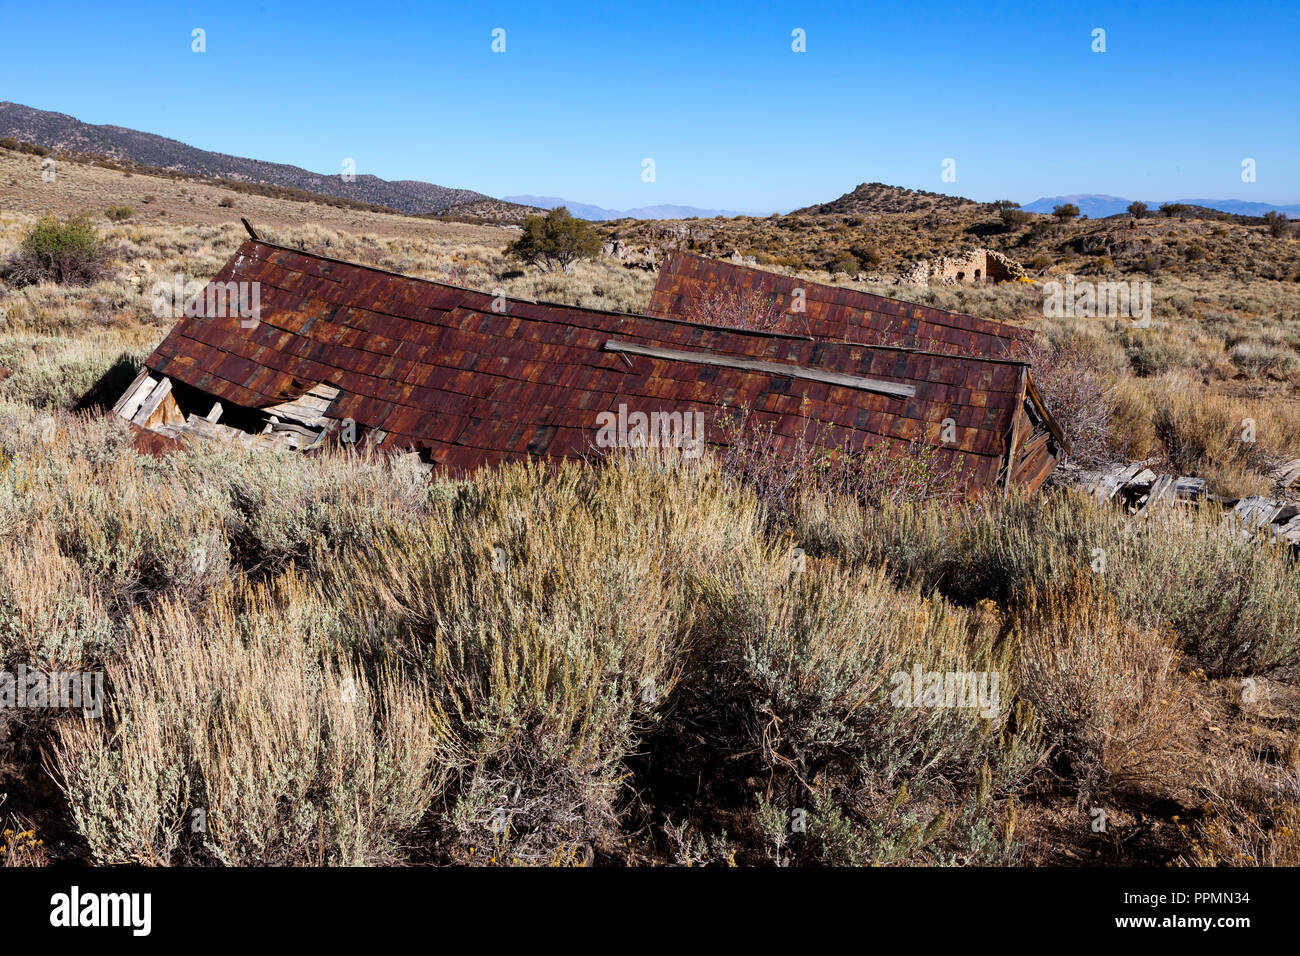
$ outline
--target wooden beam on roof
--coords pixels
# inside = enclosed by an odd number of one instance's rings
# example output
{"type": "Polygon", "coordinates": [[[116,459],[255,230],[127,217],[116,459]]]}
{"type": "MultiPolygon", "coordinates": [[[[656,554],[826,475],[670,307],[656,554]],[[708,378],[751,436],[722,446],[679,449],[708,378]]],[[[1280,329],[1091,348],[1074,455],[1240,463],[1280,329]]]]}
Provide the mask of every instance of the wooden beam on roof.
{"type": "Polygon", "coordinates": [[[810,380],[898,397],[910,398],[916,394],[915,386],[889,382],[807,367],[733,357],[707,352],[686,351],[611,340],[604,342],[604,349],[608,351],[697,364],[742,369],[780,376],[810,380]]]}

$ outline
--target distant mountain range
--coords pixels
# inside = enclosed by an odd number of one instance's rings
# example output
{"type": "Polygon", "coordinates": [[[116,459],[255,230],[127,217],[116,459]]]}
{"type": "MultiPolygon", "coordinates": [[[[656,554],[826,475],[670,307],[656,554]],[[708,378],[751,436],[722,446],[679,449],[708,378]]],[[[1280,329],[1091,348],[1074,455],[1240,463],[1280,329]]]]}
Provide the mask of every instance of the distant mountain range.
{"type": "Polygon", "coordinates": [[[576,218],[593,221],[604,221],[624,218],[647,219],[674,219],[747,216],[752,214],[734,211],[701,208],[668,204],[621,210],[610,209],[560,198],[527,195],[503,196],[504,201],[547,209],[563,206],[576,218]]]}
{"type": "Polygon", "coordinates": [[[469,204],[498,201],[477,192],[410,180],[386,181],[371,175],[357,174],[350,183],[339,174],[329,175],[314,173],[295,166],[233,156],[199,149],[172,139],[117,126],[88,124],[67,115],[33,108],[10,102],[0,102],[0,137],[10,137],[50,149],[97,154],[192,175],[300,189],[323,196],[338,197],[379,205],[411,214],[441,214],[469,204]]]}
{"type": "MultiPolygon", "coordinates": [[[[1081,213],[1091,218],[1101,218],[1126,212],[1128,206],[1135,200],[1100,194],[1083,194],[1041,198],[1021,206],[1024,210],[1037,213],[1050,213],[1055,206],[1071,203],[1079,207],[1081,213]]],[[[1204,207],[1232,214],[1247,216],[1261,216],[1272,210],[1286,213],[1290,219],[1300,216],[1300,204],[1285,205],[1239,200],[1193,199],[1158,201],[1143,200],[1152,212],[1156,211],[1163,202],[1170,202],[1204,207]]]]}

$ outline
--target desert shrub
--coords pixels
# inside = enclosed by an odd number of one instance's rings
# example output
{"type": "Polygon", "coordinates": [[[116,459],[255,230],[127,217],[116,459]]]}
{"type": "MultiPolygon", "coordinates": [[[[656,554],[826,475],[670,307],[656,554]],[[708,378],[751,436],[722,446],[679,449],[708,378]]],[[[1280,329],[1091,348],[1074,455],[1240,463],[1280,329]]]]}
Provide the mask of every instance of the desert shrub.
{"type": "Polygon", "coordinates": [[[1188,840],[1187,850],[1178,859],[1178,865],[1206,867],[1233,866],[1300,866],[1300,785],[1295,774],[1295,757],[1300,745],[1293,743],[1290,768],[1272,764],[1256,755],[1236,753],[1228,761],[1214,761],[1196,787],[1202,814],[1178,825],[1188,840]]]}
{"type": "Polygon", "coordinates": [[[806,423],[799,436],[777,436],[771,427],[754,422],[747,406],[719,419],[728,444],[718,458],[723,472],[754,488],[762,502],[774,516],[786,515],[803,495],[849,496],[867,505],[877,505],[886,500],[901,501],[941,500],[961,497],[969,479],[957,467],[948,463],[935,447],[919,442],[882,442],[858,451],[827,445],[828,426],[806,423]]]}
{"type": "Polygon", "coordinates": [[[44,840],[39,838],[36,828],[23,817],[15,815],[11,817],[0,817],[0,867],[18,867],[29,868],[49,865],[49,855],[44,845],[44,840]]]}
{"type": "Polygon", "coordinates": [[[826,270],[831,273],[842,273],[852,275],[857,273],[861,268],[861,264],[856,257],[849,253],[844,253],[837,256],[827,264],[826,270]]]}
{"type": "Polygon", "coordinates": [[[1106,583],[1128,618],[1148,628],[1171,624],[1186,654],[1213,676],[1261,674],[1294,677],[1300,664],[1300,605],[1293,600],[1293,570],[1284,546],[1265,533],[1250,534],[1234,519],[1225,520],[1217,505],[1209,505],[1188,517],[1169,512],[1147,523],[1137,543],[1121,550],[1119,568],[1111,561],[1106,583]]]}
{"type": "Polygon", "coordinates": [[[772,862],[834,864],[934,860],[940,852],[969,855],[973,849],[951,833],[940,839],[947,821],[977,796],[975,787],[950,786],[953,780],[976,781],[984,770],[999,791],[1017,786],[1038,757],[1035,723],[1026,719],[1015,730],[1006,722],[1013,689],[1008,671],[994,650],[996,615],[964,613],[943,601],[893,587],[879,569],[853,571],[829,561],[799,568],[788,553],[772,550],[735,560],[704,575],[700,582],[701,617],[682,679],[669,704],[671,718],[653,738],[653,751],[664,755],[651,776],[661,782],[682,776],[695,787],[698,773],[708,780],[709,800],[725,808],[732,801],[753,814],[772,862]],[[907,690],[915,676],[935,671],[989,674],[985,707],[948,706],[907,690]],[[739,777],[767,781],[756,808],[743,793],[729,792],[725,779],[739,777]],[[806,817],[806,830],[790,834],[791,813],[806,817]],[[697,734],[705,746],[687,741],[697,734]]]}
{"type": "Polygon", "coordinates": [[[850,248],[849,252],[861,267],[877,267],[882,263],[883,258],[878,248],[872,244],[858,244],[850,248]]]}
{"type": "Polygon", "coordinates": [[[1020,209],[1019,204],[1009,200],[1001,200],[993,204],[998,211],[1001,223],[1005,231],[1011,231],[1022,226],[1032,218],[1032,214],[1020,209]]]}
{"type": "Polygon", "coordinates": [[[1285,379],[1300,370],[1300,359],[1290,348],[1282,348],[1262,342],[1243,341],[1232,346],[1229,353],[1229,360],[1241,371],[1254,378],[1269,377],[1280,379],[1285,379]]]}
{"type": "Polygon", "coordinates": [[[202,616],[173,603],[136,618],[137,637],[108,669],[113,695],[104,720],[68,719],[60,726],[52,764],[78,827],[97,863],[149,863],[216,862],[228,865],[363,864],[392,861],[399,838],[415,825],[440,789],[454,758],[444,733],[446,724],[421,684],[388,665],[369,674],[336,651],[331,612],[309,593],[301,579],[286,579],[270,589],[220,597],[202,616]]]}
{"type": "Polygon", "coordinates": [[[971,607],[986,598],[1013,609],[1051,591],[1081,568],[1092,569],[1126,621],[1146,631],[1172,627],[1182,651],[1212,675],[1295,674],[1300,666],[1300,604],[1291,597],[1293,569],[1284,548],[1265,533],[1250,534],[1213,503],[1191,511],[1164,508],[1136,523],[1121,511],[1074,490],[1034,497],[1014,490],[1004,499],[985,499],[965,507],[938,508],[888,503],[877,509],[861,509],[849,504],[804,504],[792,518],[792,531],[809,553],[826,553],[856,564],[885,564],[894,580],[940,592],[971,607]]]}
{"type": "Polygon", "coordinates": [[[1019,692],[1043,719],[1043,729],[1061,767],[1075,787],[1080,804],[1105,789],[1149,777],[1160,770],[1181,713],[1176,682],[1177,654],[1158,632],[1128,625],[1113,601],[1085,577],[1077,577],[1069,584],[1031,599],[1016,620],[1019,692]]]}
{"type": "Polygon", "coordinates": [[[1111,393],[1113,404],[1110,428],[1111,442],[1118,456],[1130,461],[1151,458],[1159,452],[1159,445],[1153,428],[1149,395],[1142,385],[1143,380],[1120,376],[1112,385],[1111,393]]]}
{"type": "Polygon", "coordinates": [[[1169,468],[1179,474],[1206,476],[1219,492],[1234,496],[1267,490],[1269,484],[1258,480],[1258,474],[1267,470],[1273,451],[1284,451],[1287,438],[1267,420],[1256,423],[1247,409],[1222,398],[1209,399],[1191,391],[1171,391],[1157,397],[1152,416],[1154,432],[1163,447],[1169,468]],[[1242,483],[1251,471],[1257,476],[1254,486],[1242,483]]]}
{"type": "MultiPolygon", "coordinates": [[[[963,765],[982,753],[980,715],[973,710],[897,706],[891,701],[892,675],[923,671],[986,671],[997,669],[991,653],[991,635],[943,603],[896,591],[879,570],[846,574],[834,565],[789,570],[784,555],[776,555],[770,568],[731,569],[703,581],[704,606],[710,634],[708,653],[722,653],[719,667],[740,669],[712,686],[721,694],[729,683],[741,687],[754,711],[733,729],[749,736],[736,742],[737,753],[755,749],[769,768],[789,768],[799,779],[812,780],[837,761],[845,761],[853,771],[872,765],[890,784],[905,766],[963,765]]],[[[1000,720],[1005,713],[997,708],[986,719],[1000,720]]]]}
{"type": "Polygon", "coordinates": [[[35,537],[0,553],[0,668],[21,663],[56,670],[75,670],[102,662],[114,640],[113,627],[94,582],[88,580],[75,561],[61,553],[50,528],[41,528],[35,537]]]}
{"type": "MultiPolygon", "coordinates": [[[[127,365],[137,369],[144,355],[134,350],[113,355],[103,354],[86,354],[70,349],[63,353],[20,365],[2,385],[7,398],[39,409],[70,410],[85,406],[85,402],[106,399],[99,385],[120,366],[127,365]]],[[[135,376],[133,372],[126,384],[135,376]]]]}
{"type": "Polygon", "coordinates": [[[807,328],[801,315],[781,313],[775,296],[732,285],[719,285],[708,288],[700,298],[691,300],[681,317],[691,321],[734,328],[799,332],[807,328]]]}
{"type": "Polygon", "coordinates": [[[232,560],[247,574],[258,578],[276,574],[290,566],[314,567],[343,550],[371,547],[390,524],[420,519],[430,492],[424,475],[407,460],[391,462],[342,453],[307,461],[264,455],[204,449],[197,453],[211,485],[222,489],[231,512],[228,530],[232,560]]]}
{"type": "Polygon", "coordinates": [[[67,214],[62,220],[50,215],[42,217],[25,234],[17,250],[4,264],[1,275],[10,285],[23,286],[46,282],[74,285],[87,285],[103,277],[107,270],[107,252],[89,214],[84,211],[67,214]]]}
{"type": "Polygon", "coordinates": [[[1021,347],[1020,356],[1031,363],[1033,381],[1071,445],[1071,459],[1087,468],[1114,459],[1116,452],[1112,432],[1116,404],[1114,395],[1117,372],[1115,358],[1098,338],[1075,332],[1049,337],[1041,337],[1021,347]]]}
{"type": "Polygon", "coordinates": [[[139,457],[130,454],[99,468],[83,461],[54,462],[40,474],[49,517],[55,524],[59,549],[78,563],[113,614],[121,616],[140,603],[149,603],[164,595],[184,595],[200,601],[207,588],[228,576],[222,504],[193,473],[168,482],[146,480],[139,457]]]}
{"type": "Polygon", "coordinates": [[[1283,238],[1291,234],[1293,230],[1293,224],[1289,222],[1286,213],[1270,210],[1263,218],[1270,234],[1273,238],[1283,238]]]}
{"type": "Polygon", "coordinates": [[[131,218],[134,213],[130,207],[122,206],[108,207],[105,211],[105,215],[109,220],[117,222],[124,221],[131,218]]]}
{"type": "Polygon", "coordinates": [[[567,846],[590,847],[608,836],[628,757],[641,733],[654,724],[678,677],[677,656],[688,629],[690,606],[684,581],[689,569],[718,561],[732,543],[754,535],[758,520],[756,502],[718,479],[697,477],[694,469],[653,469],[615,458],[599,472],[567,465],[553,476],[541,466],[499,468],[456,487],[418,527],[398,528],[338,584],[367,625],[421,661],[470,763],[452,791],[448,838],[460,853],[487,847],[497,859],[546,862],[567,846]]]}
{"type": "Polygon", "coordinates": [[[1155,276],[1160,275],[1165,266],[1165,261],[1163,256],[1158,253],[1152,252],[1142,257],[1141,261],[1140,270],[1148,275],[1155,276]]]}
{"type": "Polygon", "coordinates": [[[1080,216],[1080,210],[1077,205],[1070,203],[1055,205],[1052,210],[1052,215],[1061,222],[1076,218],[1080,216]]]}
{"type": "Polygon", "coordinates": [[[1183,342],[1176,342],[1164,337],[1157,337],[1148,330],[1142,331],[1126,330],[1119,336],[1135,375],[1145,377],[1163,374],[1177,368],[1196,367],[1195,353],[1183,342]]]}

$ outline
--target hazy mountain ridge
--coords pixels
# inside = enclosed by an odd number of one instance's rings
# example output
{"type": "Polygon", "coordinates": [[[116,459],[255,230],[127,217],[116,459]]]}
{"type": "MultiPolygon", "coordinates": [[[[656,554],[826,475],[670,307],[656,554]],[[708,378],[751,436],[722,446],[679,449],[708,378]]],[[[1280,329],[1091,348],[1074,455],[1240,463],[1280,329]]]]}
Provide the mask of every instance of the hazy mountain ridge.
{"type": "Polygon", "coordinates": [[[669,204],[640,207],[623,210],[612,209],[573,201],[558,197],[527,195],[503,196],[505,201],[547,209],[564,206],[577,218],[593,221],[607,221],[627,218],[642,219],[674,219],[728,217],[750,215],[742,212],[669,204]]]}
{"type": "MultiPolygon", "coordinates": [[[[1102,194],[1081,194],[1041,198],[1021,206],[1024,210],[1037,213],[1050,213],[1055,206],[1071,203],[1079,207],[1081,214],[1096,218],[1125,213],[1128,207],[1135,200],[1102,194]]],[[[1160,201],[1142,200],[1153,213],[1165,202],[1202,207],[1232,214],[1257,217],[1274,210],[1286,213],[1291,218],[1300,217],[1300,204],[1279,204],[1231,199],[1181,199],[1160,201]]]]}

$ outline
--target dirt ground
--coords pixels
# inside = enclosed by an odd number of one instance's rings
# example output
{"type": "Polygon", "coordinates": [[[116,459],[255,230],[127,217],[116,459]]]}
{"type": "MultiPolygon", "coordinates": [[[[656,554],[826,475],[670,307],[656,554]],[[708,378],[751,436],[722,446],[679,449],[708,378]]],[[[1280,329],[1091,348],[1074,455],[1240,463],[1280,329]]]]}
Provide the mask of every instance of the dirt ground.
{"type": "Polygon", "coordinates": [[[42,180],[42,157],[0,150],[0,213],[23,213],[36,216],[49,212],[61,213],[84,208],[101,217],[108,207],[125,206],[133,210],[132,224],[207,224],[238,223],[242,216],[255,225],[289,228],[311,224],[329,229],[388,237],[422,237],[451,239],[490,246],[502,246],[518,234],[518,229],[440,221],[247,194],[199,182],[133,174],[77,163],[56,161],[53,184],[42,180]],[[233,204],[227,208],[218,204],[225,198],[233,204]]]}

